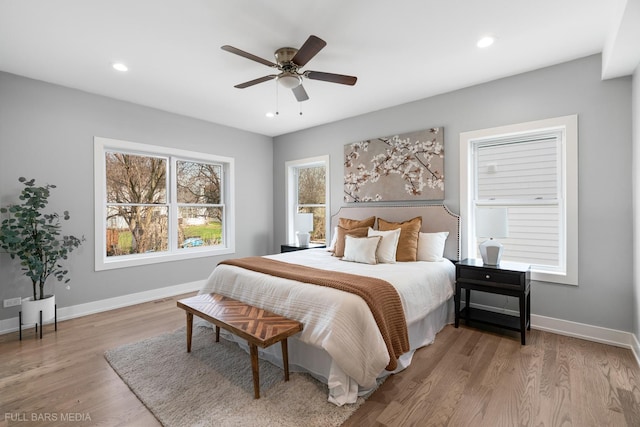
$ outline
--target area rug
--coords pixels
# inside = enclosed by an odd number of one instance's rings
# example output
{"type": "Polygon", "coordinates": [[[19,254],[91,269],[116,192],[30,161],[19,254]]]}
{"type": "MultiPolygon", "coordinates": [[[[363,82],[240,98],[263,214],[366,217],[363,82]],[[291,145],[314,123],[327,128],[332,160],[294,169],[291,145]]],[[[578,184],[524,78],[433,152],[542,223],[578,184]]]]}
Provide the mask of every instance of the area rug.
{"type": "Polygon", "coordinates": [[[222,339],[215,344],[215,334],[211,328],[201,326],[194,327],[191,353],[186,352],[185,328],[139,342],[122,346],[105,352],[105,357],[112,367],[135,394],[165,427],[181,426],[339,426],[365,401],[361,396],[356,403],[339,407],[327,402],[328,387],[309,375],[301,373],[291,373],[289,382],[285,382],[282,369],[266,361],[260,360],[260,399],[254,399],[250,356],[235,344],[222,339]]]}

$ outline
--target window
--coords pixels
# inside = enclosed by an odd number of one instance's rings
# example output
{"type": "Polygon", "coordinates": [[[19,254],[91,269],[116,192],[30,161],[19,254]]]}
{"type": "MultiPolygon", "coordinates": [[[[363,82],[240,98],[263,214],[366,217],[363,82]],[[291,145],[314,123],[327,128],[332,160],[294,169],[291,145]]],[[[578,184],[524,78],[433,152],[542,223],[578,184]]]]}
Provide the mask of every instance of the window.
{"type": "Polygon", "coordinates": [[[296,242],[296,236],[296,228],[296,214],[301,213],[313,213],[313,228],[310,239],[312,243],[325,243],[329,225],[327,218],[329,211],[329,163],[328,156],[319,157],[286,162],[287,176],[287,238],[288,242],[296,242]]]}
{"type": "Polygon", "coordinates": [[[463,256],[479,258],[478,243],[492,236],[475,236],[475,213],[479,208],[494,207],[505,207],[508,213],[509,237],[500,240],[504,247],[502,260],[529,263],[532,267],[533,279],[577,285],[577,115],[498,128],[461,133],[461,207],[466,239],[463,243],[463,256]]]}
{"type": "Polygon", "coordinates": [[[95,160],[96,270],[116,268],[203,256],[233,253],[234,249],[233,204],[233,159],[206,154],[95,137],[95,160]]]}

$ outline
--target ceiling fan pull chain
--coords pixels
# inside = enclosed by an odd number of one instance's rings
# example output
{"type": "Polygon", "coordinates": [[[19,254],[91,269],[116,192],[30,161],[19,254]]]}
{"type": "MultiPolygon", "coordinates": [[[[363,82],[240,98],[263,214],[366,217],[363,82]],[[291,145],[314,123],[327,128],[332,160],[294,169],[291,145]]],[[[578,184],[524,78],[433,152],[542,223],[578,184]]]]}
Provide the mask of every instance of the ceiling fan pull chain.
{"type": "Polygon", "coordinates": [[[300,109],[299,111],[299,115],[301,116],[303,115],[302,108],[302,104],[300,101],[298,104],[300,109]]]}
{"type": "Polygon", "coordinates": [[[276,96],[276,113],[275,111],[276,116],[279,115],[279,91],[278,84],[277,80],[275,80],[276,96]]]}

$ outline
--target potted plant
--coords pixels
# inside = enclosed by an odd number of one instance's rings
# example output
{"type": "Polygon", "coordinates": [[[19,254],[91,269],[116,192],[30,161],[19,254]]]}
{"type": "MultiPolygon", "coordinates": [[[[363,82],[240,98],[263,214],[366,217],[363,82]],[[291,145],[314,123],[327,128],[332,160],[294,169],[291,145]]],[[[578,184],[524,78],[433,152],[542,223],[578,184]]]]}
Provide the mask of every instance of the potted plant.
{"type": "Polygon", "coordinates": [[[67,283],[70,279],[65,277],[69,272],[61,265],[61,261],[67,259],[69,253],[80,246],[84,238],[61,234],[61,219],[68,220],[70,215],[66,210],[61,217],[58,213],[44,213],[50,194],[50,190],[57,187],[54,185],[36,186],[34,179],[28,180],[21,176],[18,181],[25,185],[19,197],[21,203],[0,208],[0,213],[9,215],[0,223],[0,248],[7,252],[12,259],[19,259],[22,272],[32,280],[33,296],[22,299],[22,324],[31,324],[39,322],[39,311],[43,312],[42,321],[51,320],[55,314],[55,294],[45,294],[45,285],[49,277],[53,276],[59,281],[67,283]]]}

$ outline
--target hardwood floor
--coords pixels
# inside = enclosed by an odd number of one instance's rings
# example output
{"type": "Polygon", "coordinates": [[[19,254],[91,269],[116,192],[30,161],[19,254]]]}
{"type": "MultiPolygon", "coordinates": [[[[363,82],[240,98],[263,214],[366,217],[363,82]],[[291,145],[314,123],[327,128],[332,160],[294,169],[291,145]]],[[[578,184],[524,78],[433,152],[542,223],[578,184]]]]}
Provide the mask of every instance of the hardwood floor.
{"type": "Polygon", "coordinates": [[[519,333],[508,336],[464,327],[456,329],[450,325],[438,334],[434,344],[417,351],[410,367],[399,374],[391,377],[365,402],[344,426],[498,426],[617,426],[640,426],[640,370],[630,350],[534,330],[528,334],[526,347],[520,345],[519,333]]]}
{"type": "MultiPolygon", "coordinates": [[[[448,325],[437,337],[435,343],[416,352],[412,365],[401,373],[390,377],[345,424],[345,426],[595,426],[640,426],[640,369],[629,350],[533,330],[528,334],[526,347],[521,346],[517,334],[507,335],[463,327],[456,329],[448,325]]],[[[56,333],[46,325],[43,340],[34,338],[33,330],[27,331],[19,342],[17,332],[0,336],[0,427],[37,425],[154,426],[160,425],[109,366],[102,355],[107,349],[177,329],[185,324],[185,313],[176,307],[176,300],[193,294],[188,294],[61,322],[56,333]]]]}

